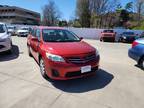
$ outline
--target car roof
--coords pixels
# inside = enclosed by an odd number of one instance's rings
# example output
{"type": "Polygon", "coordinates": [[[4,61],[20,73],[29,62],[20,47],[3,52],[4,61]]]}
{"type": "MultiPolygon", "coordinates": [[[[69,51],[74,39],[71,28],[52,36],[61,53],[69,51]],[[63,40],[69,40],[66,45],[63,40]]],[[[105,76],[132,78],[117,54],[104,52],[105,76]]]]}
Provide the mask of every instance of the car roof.
{"type": "Polygon", "coordinates": [[[144,38],[139,38],[141,39],[137,39],[136,42],[143,44],[144,44],[144,38]]]}
{"type": "Polygon", "coordinates": [[[0,22],[0,24],[6,25],[5,24],[5,23],[0,22]]]}

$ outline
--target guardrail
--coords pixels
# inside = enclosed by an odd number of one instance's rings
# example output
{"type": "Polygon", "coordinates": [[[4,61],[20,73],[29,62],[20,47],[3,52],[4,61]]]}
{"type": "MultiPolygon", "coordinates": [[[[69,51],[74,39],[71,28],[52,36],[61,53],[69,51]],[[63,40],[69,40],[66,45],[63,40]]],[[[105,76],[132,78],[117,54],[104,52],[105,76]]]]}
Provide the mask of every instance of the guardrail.
{"type": "MultiPolygon", "coordinates": [[[[66,27],[64,28],[73,32],[80,37],[82,37],[88,39],[94,39],[98,40],[100,38],[101,34],[101,33],[104,29],[90,28],[81,28],[67,27],[69,28],[66,27]]],[[[144,30],[136,30],[122,29],[112,29],[117,33],[116,36],[116,41],[119,39],[120,35],[121,34],[126,31],[131,31],[136,32],[134,33],[140,35],[144,30]]],[[[20,27],[24,26],[33,27],[30,25],[16,25],[14,26],[20,27]]]]}
{"type": "MultiPolygon", "coordinates": [[[[73,32],[80,37],[82,37],[88,39],[97,39],[97,41],[100,37],[101,33],[104,29],[89,28],[65,28],[73,32]]],[[[132,31],[136,34],[140,35],[144,30],[136,30],[122,29],[113,29],[116,33],[116,42],[120,35],[121,34],[126,31],[132,31]]]]}

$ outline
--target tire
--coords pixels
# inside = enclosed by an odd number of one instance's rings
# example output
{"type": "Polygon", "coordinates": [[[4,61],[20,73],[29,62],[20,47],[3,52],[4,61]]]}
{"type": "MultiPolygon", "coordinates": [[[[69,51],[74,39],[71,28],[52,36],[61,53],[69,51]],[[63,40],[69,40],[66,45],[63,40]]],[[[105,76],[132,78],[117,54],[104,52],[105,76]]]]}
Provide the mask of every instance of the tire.
{"type": "Polygon", "coordinates": [[[118,42],[122,42],[122,38],[120,38],[119,37],[118,42]]]}
{"type": "Polygon", "coordinates": [[[46,79],[47,77],[48,79],[48,77],[45,70],[45,66],[44,62],[42,58],[40,58],[40,64],[39,62],[41,75],[46,79]]]}
{"type": "Polygon", "coordinates": [[[27,45],[28,50],[28,54],[31,58],[32,56],[32,55],[30,51],[30,47],[28,46],[27,45]]]}
{"type": "Polygon", "coordinates": [[[144,70],[144,57],[142,57],[139,63],[140,68],[144,70]]]}
{"type": "Polygon", "coordinates": [[[8,54],[12,54],[12,49],[9,50],[5,52],[8,54]]]}
{"type": "Polygon", "coordinates": [[[100,42],[104,41],[102,39],[102,38],[100,38],[100,42]]]}

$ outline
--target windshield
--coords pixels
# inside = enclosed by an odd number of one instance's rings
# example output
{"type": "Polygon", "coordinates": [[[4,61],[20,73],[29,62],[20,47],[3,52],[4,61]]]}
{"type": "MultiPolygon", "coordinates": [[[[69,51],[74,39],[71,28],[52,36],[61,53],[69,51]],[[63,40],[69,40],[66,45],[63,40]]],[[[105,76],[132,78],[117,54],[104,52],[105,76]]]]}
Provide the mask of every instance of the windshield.
{"type": "Polygon", "coordinates": [[[14,29],[14,27],[6,27],[9,29],[14,29]]]}
{"type": "Polygon", "coordinates": [[[104,32],[109,33],[113,33],[115,31],[111,30],[104,30],[104,32]]]}
{"type": "Polygon", "coordinates": [[[45,29],[41,32],[43,32],[43,40],[46,42],[79,42],[80,40],[75,34],[67,30],[63,30],[53,29],[45,29]]]}
{"type": "Polygon", "coordinates": [[[0,24],[0,33],[5,33],[4,25],[0,24]]]}
{"type": "Polygon", "coordinates": [[[21,28],[21,30],[29,30],[29,28],[21,28]]]}
{"type": "Polygon", "coordinates": [[[134,35],[134,32],[125,32],[122,34],[127,35],[134,35]]]}

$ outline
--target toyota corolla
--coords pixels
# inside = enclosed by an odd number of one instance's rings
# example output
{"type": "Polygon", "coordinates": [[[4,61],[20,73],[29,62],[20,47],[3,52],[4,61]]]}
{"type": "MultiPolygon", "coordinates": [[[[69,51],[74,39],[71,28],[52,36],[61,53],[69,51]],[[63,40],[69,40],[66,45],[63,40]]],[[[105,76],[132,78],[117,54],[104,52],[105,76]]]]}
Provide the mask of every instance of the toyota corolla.
{"type": "Polygon", "coordinates": [[[91,75],[95,75],[95,74],[99,67],[99,63],[100,57],[98,51],[87,43],[70,31],[66,30],[62,28],[46,27],[35,27],[30,34],[27,41],[28,51],[29,55],[34,57],[34,58],[38,63],[40,67],[40,71],[43,77],[48,77],[55,80],[66,80],[70,79],[79,78],[91,75]]]}

